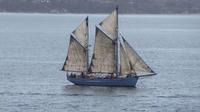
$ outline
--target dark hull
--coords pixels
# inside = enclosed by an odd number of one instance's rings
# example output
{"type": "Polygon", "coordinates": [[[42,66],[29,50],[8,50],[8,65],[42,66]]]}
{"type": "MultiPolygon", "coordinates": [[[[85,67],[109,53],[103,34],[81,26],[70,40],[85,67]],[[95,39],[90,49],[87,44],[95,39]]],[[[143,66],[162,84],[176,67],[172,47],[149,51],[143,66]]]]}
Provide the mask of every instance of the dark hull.
{"type": "Polygon", "coordinates": [[[138,77],[131,77],[121,78],[105,79],[97,79],[99,78],[95,79],[83,78],[79,78],[67,77],[68,80],[73,83],[77,85],[81,85],[92,86],[114,86],[118,87],[116,86],[131,87],[135,87],[138,79],[138,77]]]}

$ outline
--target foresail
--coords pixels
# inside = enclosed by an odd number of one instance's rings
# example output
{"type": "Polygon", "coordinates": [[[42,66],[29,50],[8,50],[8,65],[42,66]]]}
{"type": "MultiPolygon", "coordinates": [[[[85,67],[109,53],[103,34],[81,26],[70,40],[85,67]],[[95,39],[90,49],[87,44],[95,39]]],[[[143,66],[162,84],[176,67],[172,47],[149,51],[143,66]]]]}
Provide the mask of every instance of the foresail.
{"type": "Polygon", "coordinates": [[[111,35],[112,40],[115,40],[117,38],[116,29],[117,31],[117,26],[118,22],[117,24],[118,15],[118,11],[117,13],[118,9],[117,8],[110,14],[112,15],[110,15],[101,22],[100,25],[104,31],[105,31],[111,35]]]}
{"type": "Polygon", "coordinates": [[[90,72],[94,72],[109,73],[114,73],[115,71],[115,55],[114,57],[115,51],[115,45],[113,40],[109,37],[102,31],[97,27],[96,26],[96,30],[94,50],[91,62],[90,68],[90,72]]]}
{"type": "MultiPolygon", "coordinates": [[[[154,73],[153,71],[143,60],[136,52],[129,44],[124,38],[123,38],[125,49],[127,52],[127,54],[132,66],[135,68],[133,69],[137,72],[136,73],[138,72],[143,74],[141,75],[148,75],[154,73]]],[[[138,73],[137,75],[139,75],[138,73]]]]}
{"type": "Polygon", "coordinates": [[[82,72],[87,71],[87,62],[86,51],[84,47],[77,41],[73,35],[71,35],[70,40],[68,51],[67,57],[66,59],[62,70],[65,71],[80,71],[82,72]]]}
{"type": "Polygon", "coordinates": [[[80,44],[86,48],[88,44],[87,41],[88,43],[87,39],[88,41],[88,16],[76,29],[72,32],[75,36],[75,37],[80,43],[80,44]]]}
{"type": "Polygon", "coordinates": [[[126,75],[132,73],[136,74],[135,73],[135,72],[133,68],[131,67],[127,54],[124,49],[121,43],[120,44],[120,75],[126,75]]]}

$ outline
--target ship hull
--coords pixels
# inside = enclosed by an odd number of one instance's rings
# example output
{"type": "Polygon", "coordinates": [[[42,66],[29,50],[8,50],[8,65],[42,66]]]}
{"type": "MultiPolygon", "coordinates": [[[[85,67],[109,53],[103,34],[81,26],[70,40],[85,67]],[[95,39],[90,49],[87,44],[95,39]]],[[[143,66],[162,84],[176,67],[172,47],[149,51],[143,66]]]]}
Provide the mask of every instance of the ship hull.
{"type": "Polygon", "coordinates": [[[135,87],[138,79],[138,77],[134,76],[132,77],[120,78],[104,79],[98,79],[100,78],[95,79],[83,78],[79,78],[67,77],[68,80],[76,85],[94,86],[109,86],[124,87],[135,87]]]}

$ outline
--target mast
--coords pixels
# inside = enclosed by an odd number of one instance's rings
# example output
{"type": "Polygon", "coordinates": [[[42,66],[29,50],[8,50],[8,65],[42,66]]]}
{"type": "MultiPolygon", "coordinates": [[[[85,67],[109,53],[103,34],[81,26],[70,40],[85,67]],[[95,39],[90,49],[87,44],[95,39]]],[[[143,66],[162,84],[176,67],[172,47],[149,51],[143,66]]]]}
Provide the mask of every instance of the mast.
{"type": "Polygon", "coordinates": [[[116,34],[115,47],[115,58],[116,66],[115,64],[116,68],[116,72],[115,72],[118,77],[119,75],[119,48],[118,50],[119,47],[118,42],[119,44],[118,40],[119,42],[118,33],[118,6],[116,6],[116,14],[117,12],[116,21],[116,34]]]}
{"type": "Polygon", "coordinates": [[[87,35],[86,33],[87,37],[87,46],[86,51],[87,63],[86,62],[87,66],[86,64],[87,68],[87,72],[88,72],[89,66],[89,28],[88,24],[89,26],[88,21],[88,15],[86,18],[86,19],[87,33],[86,31],[87,35]]]}

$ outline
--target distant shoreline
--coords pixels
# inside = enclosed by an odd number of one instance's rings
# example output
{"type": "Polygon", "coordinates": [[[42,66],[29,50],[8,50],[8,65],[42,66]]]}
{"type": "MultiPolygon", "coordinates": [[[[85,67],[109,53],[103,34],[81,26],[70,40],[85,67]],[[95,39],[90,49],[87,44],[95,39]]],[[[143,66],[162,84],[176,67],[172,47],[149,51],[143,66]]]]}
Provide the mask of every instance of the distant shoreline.
{"type": "MultiPolygon", "coordinates": [[[[110,13],[47,13],[33,12],[0,12],[0,14],[42,14],[47,15],[45,14],[50,15],[106,15],[110,13]]],[[[183,14],[177,13],[173,13],[167,14],[169,13],[155,14],[141,13],[140,14],[136,13],[128,13],[130,14],[126,13],[119,13],[121,16],[126,15],[200,15],[200,13],[191,13],[187,14],[189,13],[183,14]]]]}
{"type": "Polygon", "coordinates": [[[110,13],[117,6],[119,6],[119,13],[122,14],[175,14],[179,14],[183,15],[190,14],[200,14],[200,0],[0,0],[0,12],[11,12],[16,13],[20,12],[27,13],[46,13],[55,14],[70,13],[81,14],[85,13],[94,14],[101,14],[110,13]]]}

